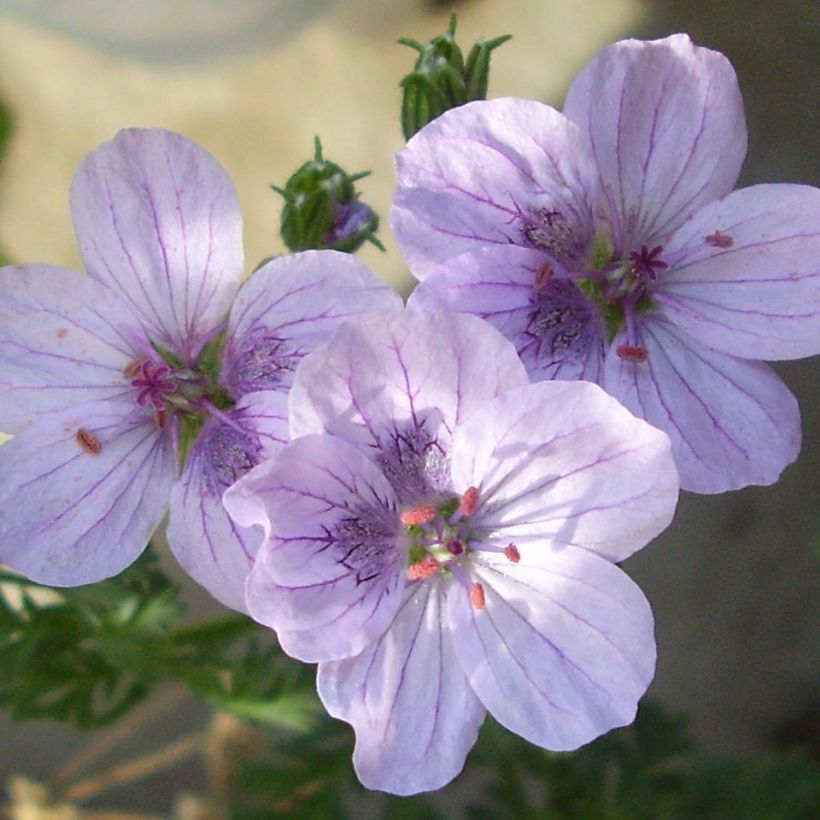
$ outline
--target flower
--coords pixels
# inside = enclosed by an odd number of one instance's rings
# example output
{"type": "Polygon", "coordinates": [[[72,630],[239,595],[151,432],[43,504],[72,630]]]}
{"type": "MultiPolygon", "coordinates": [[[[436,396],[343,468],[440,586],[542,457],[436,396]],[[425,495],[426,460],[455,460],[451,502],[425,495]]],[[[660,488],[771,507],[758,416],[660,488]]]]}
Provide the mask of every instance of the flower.
{"type": "Polygon", "coordinates": [[[297,360],[328,338],[340,320],[361,310],[400,307],[401,301],[361,264],[341,253],[315,252],[275,260],[262,267],[238,293],[243,263],[240,214],[232,182],[214,159],[188,139],[163,130],[125,130],[84,159],[71,191],[72,214],[88,275],[41,264],[0,270],[0,428],[16,435],[0,449],[0,560],[38,582],[61,586],[83,584],[111,576],[135,561],[171,503],[168,542],[184,567],[222,602],[244,609],[244,584],[259,539],[232,524],[220,504],[227,485],[286,442],[285,397],[297,360]]]}
{"type": "Polygon", "coordinates": [[[563,114],[534,101],[506,99],[475,103],[447,113],[419,133],[397,157],[399,180],[392,217],[393,227],[411,269],[422,282],[409,303],[416,309],[466,311],[485,317],[514,342],[532,378],[590,379],[600,384],[634,412],[670,434],[683,488],[708,493],[775,481],[800,450],[800,420],[796,400],[770,368],[755,360],[796,358],[820,353],[820,189],[795,184],[758,185],[732,192],[747,148],[742,103],[733,68],[721,54],[694,46],[684,34],[652,42],[623,41],[606,48],[586,66],[570,88],[563,114]]]}
{"type": "Polygon", "coordinates": [[[594,384],[579,382],[530,383],[512,345],[488,324],[472,316],[395,313],[359,317],[344,324],[330,342],[300,363],[289,399],[291,442],[274,458],[255,467],[226,492],[223,503],[240,526],[260,525],[266,534],[247,584],[250,615],[275,629],[284,651],[298,659],[319,663],[318,692],[330,714],[351,723],[357,735],[353,762],[364,786],[404,794],[439,788],[459,773],[487,710],[509,729],[548,749],[571,750],[612,728],[629,723],[654,671],[655,652],[651,611],[642,593],[615,564],[657,535],[671,520],[679,488],[667,436],[633,416],[594,384]]]}

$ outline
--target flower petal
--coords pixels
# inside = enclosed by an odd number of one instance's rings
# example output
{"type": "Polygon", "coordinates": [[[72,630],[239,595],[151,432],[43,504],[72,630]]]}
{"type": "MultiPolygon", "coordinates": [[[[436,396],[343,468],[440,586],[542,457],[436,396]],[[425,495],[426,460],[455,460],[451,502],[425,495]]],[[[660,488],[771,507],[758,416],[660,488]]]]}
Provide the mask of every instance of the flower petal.
{"type": "Polygon", "coordinates": [[[433,269],[427,278],[415,288],[408,301],[408,309],[420,312],[461,312],[476,315],[490,323],[513,343],[531,379],[584,379],[597,382],[601,377],[604,355],[603,330],[595,312],[569,277],[559,271],[558,263],[547,261],[543,252],[512,245],[486,247],[464,253],[433,269]],[[536,281],[546,269],[550,279],[537,287],[536,281]]]}
{"type": "Polygon", "coordinates": [[[104,288],[84,274],[45,265],[4,267],[0,272],[0,428],[13,434],[42,414],[47,414],[71,405],[119,396],[131,390],[123,376],[123,369],[133,355],[128,344],[115,329],[116,320],[123,315],[123,306],[104,288]]]}
{"type": "Polygon", "coordinates": [[[425,430],[446,458],[452,431],[459,420],[470,415],[482,401],[527,382],[527,375],[511,344],[489,325],[476,317],[459,314],[424,315],[407,312],[393,312],[354,318],[342,326],[331,342],[304,360],[298,368],[289,399],[291,437],[326,431],[370,451],[384,454],[409,431],[412,437],[425,430]]]}
{"type": "Polygon", "coordinates": [[[127,129],[85,158],[75,177],[71,192],[71,206],[80,249],[90,274],[116,292],[129,305],[135,317],[152,338],[190,361],[223,318],[237,290],[243,266],[242,225],[235,191],[227,174],[213,157],[185,137],[159,129],[127,129]]]}
{"type": "Polygon", "coordinates": [[[253,618],[275,629],[283,649],[296,658],[310,662],[333,660],[355,655],[386,630],[400,603],[404,585],[405,551],[399,544],[394,492],[376,466],[352,446],[331,436],[308,436],[288,444],[279,455],[247,474],[225,493],[224,502],[233,520],[244,526],[262,524],[266,536],[247,584],[247,604],[253,618]]]}
{"type": "Polygon", "coordinates": [[[403,302],[397,292],[384,283],[362,263],[350,254],[333,251],[308,251],[274,259],[256,271],[240,291],[231,311],[224,355],[223,384],[237,396],[256,390],[290,387],[292,372],[302,357],[327,340],[344,319],[369,311],[402,310],[403,302]]]}
{"type": "Polygon", "coordinates": [[[222,503],[222,497],[227,488],[264,458],[269,458],[278,453],[287,441],[286,396],[278,391],[262,391],[243,397],[226,415],[228,421],[209,419],[189,455],[185,470],[171,492],[167,538],[170,548],[185,571],[222,603],[240,611],[247,611],[245,600],[245,585],[263,536],[259,529],[242,527],[230,518],[222,503]]]}
{"type": "Polygon", "coordinates": [[[61,586],[72,586],[98,581],[120,572],[140,555],[166,509],[170,487],[176,473],[175,458],[167,436],[159,434],[153,423],[130,424],[125,420],[131,405],[126,402],[109,401],[72,407],[36,421],[0,448],[0,560],[37,582],[61,586]]]}
{"type": "Polygon", "coordinates": [[[453,650],[452,638],[443,624],[443,595],[439,583],[429,581],[407,587],[404,601],[388,631],[355,658],[320,664],[317,685],[320,698],[330,714],[351,724],[356,732],[354,763],[358,777],[365,787],[405,795],[438,789],[450,782],[461,771],[467,754],[475,742],[486,712],[467,684],[453,650]]]}
{"type": "Polygon", "coordinates": [[[777,375],[766,365],[735,358],[705,347],[660,316],[643,322],[637,342],[647,350],[646,361],[639,363],[622,360],[614,352],[624,339],[616,336],[606,364],[606,389],[634,412],[669,434],[683,489],[704,493],[718,493],[754,484],[768,485],[776,481],[784,468],[796,458],[800,448],[801,434],[799,410],[795,399],[777,375]]]}
{"type": "Polygon", "coordinates": [[[756,359],[793,359],[820,353],[820,189],[796,185],[761,185],[739,190],[701,210],[675,233],[666,250],[677,259],[673,267],[659,278],[655,296],[667,316],[702,343],[733,356],[756,359]]]}
{"type": "Polygon", "coordinates": [[[540,382],[510,392],[485,404],[455,431],[452,472],[455,490],[476,486],[480,489],[481,505],[476,524],[486,531],[488,540],[520,545],[532,542],[555,553],[568,545],[585,548],[611,560],[623,560],[661,532],[671,521],[678,496],[678,482],[667,436],[625,410],[617,401],[591,382],[540,382]]]}
{"type": "Polygon", "coordinates": [[[476,611],[466,593],[459,585],[452,585],[447,595],[447,612],[456,654],[469,683],[487,709],[500,723],[528,740],[552,751],[573,750],[611,729],[633,722],[638,700],[645,692],[654,674],[655,648],[651,610],[639,588],[619,569],[595,554],[568,547],[558,552],[535,549],[523,553],[520,564],[475,566],[475,575],[485,586],[486,607],[476,611]]]}
{"type": "Polygon", "coordinates": [[[687,35],[678,34],[656,41],[625,40],[604,49],[581,71],[569,90],[564,111],[586,133],[600,176],[599,208],[608,213],[619,257],[643,244],[660,244],[697,209],[733,189],[746,151],[746,133],[742,102],[735,73],[727,59],[717,52],[694,46],[687,35]]]}
{"type": "Polygon", "coordinates": [[[413,275],[423,280],[437,264],[466,251],[489,244],[533,246],[532,238],[543,222],[557,218],[561,225],[540,238],[548,245],[552,240],[564,257],[580,254],[591,239],[592,221],[587,191],[594,191],[593,166],[582,147],[582,135],[563,115],[546,105],[530,100],[510,98],[470,103],[444,113],[414,136],[396,158],[398,183],[390,223],[413,275]]]}

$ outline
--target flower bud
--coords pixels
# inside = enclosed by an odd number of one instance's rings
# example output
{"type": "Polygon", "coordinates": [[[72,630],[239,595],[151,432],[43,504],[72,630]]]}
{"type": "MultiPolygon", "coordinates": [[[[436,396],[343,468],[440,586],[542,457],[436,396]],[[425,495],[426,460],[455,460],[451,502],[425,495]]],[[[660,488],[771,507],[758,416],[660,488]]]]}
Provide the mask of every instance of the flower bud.
{"type": "Polygon", "coordinates": [[[370,171],[349,175],[336,164],[324,159],[320,139],[315,140],[315,152],[313,160],[304,163],[288,180],[284,188],[272,186],[285,200],[281,218],[280,232],[285,245],[294,252],[312,249],[329,249],[354,253],[365,241],[369,241],[383,249],[375,235],[380,220],[371,208],[359,200],[353,183],[368,175],[370,171]]]}
{"type": "Polygon", "coordinates": [[[493,50],[511,38],[509,34],[489,41],[479,40],[472,48],[465,63],[461,48],[455,43],[456,15],[452,14],[447,32],[424,44],[410,38],[402,38],[398,41],[420,53],[413,70],[400,83],[403,93],[401,116],[404,139],[409,139],[420,129],[445,111],[475,100],[485,99],[487,93],[490,57],[493,50]]]}

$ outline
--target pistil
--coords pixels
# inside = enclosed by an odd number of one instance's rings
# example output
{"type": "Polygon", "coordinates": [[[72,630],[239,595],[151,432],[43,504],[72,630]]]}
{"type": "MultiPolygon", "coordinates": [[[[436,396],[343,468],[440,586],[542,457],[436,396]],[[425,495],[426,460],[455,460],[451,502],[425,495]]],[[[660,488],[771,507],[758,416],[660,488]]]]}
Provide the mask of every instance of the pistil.
{"type": "Polygon", "coordinates": [[[470,552],[491,552],[504,555],[510,563],[519,563],[521,554],[515,544],[509,542],[505,547],[481,542],[472,520],[479,508],[480,490],[472,485],[460,496],[453,496],[437,506],[425,504],[404,509],[399,516],[400,521],[406,529],[410,539],[409,562],[406,571],[408,581],[413,582],[426,580],[440,571],[449,572],[465,590],[473,607],[478,611],[486,607],[485,591],[481,583],[470,580],[467,574],[469,566],[468,559],[470,552]]]}

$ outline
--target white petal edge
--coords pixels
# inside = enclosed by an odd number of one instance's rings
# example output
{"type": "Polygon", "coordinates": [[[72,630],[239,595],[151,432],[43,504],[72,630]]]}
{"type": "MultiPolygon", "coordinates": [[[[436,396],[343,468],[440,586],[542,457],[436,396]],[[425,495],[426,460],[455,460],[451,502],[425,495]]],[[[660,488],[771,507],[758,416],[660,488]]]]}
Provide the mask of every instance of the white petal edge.
{"type": "Polygon", "coordinates": [[[365,787],[404,796],[441,788],[459,774],[469,751],[475,742],[486,712],[468,685],[453,650],[452,637],[445,626],[443,584],[431,580],[407,587],[402,605],[389,629],[358,656],[341,661],[320,664],[317,682],[319,696],[330,714],[351,724],[357,733],[353,760],[358,777],[365,787]]]}
{"type": "Polygon", "coordinates": [[[573,750],[613,728],[629,724],[634,718],[638,703],[653,677],[656,658],[652,614],[643,593],[620,569],[596,555],[569,547],[555,554],[533,549],[517,564],[475,566],[474,575],[485,587],[486,608],[474,610],[464,589],[454,584],[448,592],[447,613],[457,656],[468,682],[487,709],[500,723],[535,744],[554,751],[573,750]],[[541,556],[530,562],[529,555],[541,556]]]}

